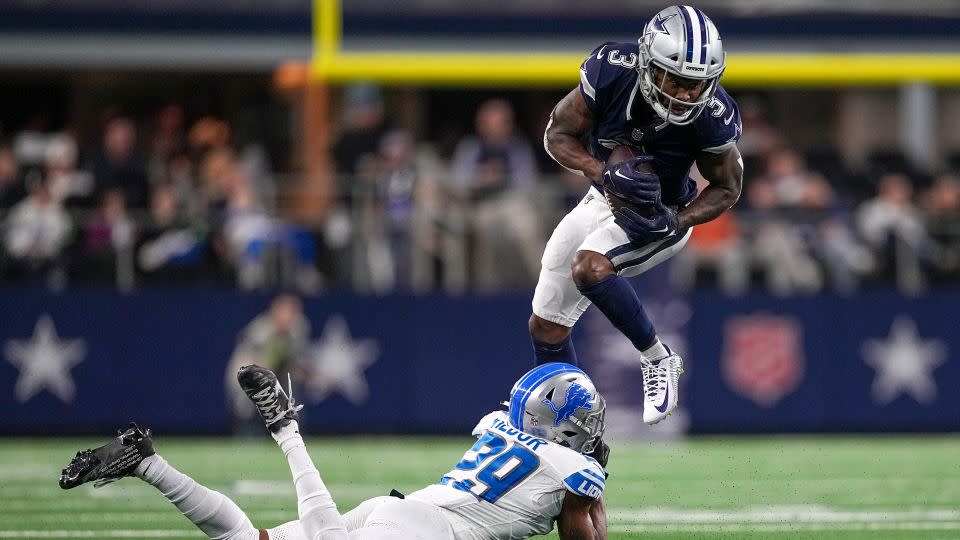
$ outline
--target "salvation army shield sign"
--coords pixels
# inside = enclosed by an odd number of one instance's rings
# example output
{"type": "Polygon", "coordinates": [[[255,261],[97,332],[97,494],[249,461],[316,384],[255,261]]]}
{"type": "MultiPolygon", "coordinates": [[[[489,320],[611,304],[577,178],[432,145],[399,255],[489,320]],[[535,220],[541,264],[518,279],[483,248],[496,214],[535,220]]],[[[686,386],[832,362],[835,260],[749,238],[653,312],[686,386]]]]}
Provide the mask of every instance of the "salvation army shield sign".
{"type": "Polygon", "coordinates": [[[803,378],[804,360],[802,340],[802,327],[794,318],[765,315],[734,316],[728,319],[725,326],[722,366],[723,376],[728,386],[736,393],[747,398],[764,407],[771,407],[797,387],[803,378]]]}

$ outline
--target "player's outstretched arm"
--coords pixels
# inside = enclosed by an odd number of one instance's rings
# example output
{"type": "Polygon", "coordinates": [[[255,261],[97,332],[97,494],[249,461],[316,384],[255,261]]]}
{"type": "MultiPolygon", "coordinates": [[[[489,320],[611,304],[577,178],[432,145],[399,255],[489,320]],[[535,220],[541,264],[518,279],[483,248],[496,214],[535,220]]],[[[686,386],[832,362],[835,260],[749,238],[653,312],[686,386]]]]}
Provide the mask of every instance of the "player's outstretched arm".
{"type": "Polygon", "coordinates": [[[562,166],[597,182],[601,181],[604,163],[591,155],[583,142],[583,137],[593,129],[594,118],[578,88],[575,88],[559,102],[551,113],[544,135],[544,146],[548,154],[562,166]]]}
{"type": "Polygon", "coordinates": [[[560,540],[607,540],[607,534],[605,508],[602,496],[596,500],[569,493],[565,495],[560,514],[557,521],[560,540]]]}
{"type": "Polygon", "coordinates": [[[740,195],[742,187],[743,165],[741,156],[736,146],[732,147],[721,153],[701,152],[697,159],[697,166],[700,172],[709,184],[690,205],[678,213],[678,228],[681,230],[713,220],[736,203],[740,195]]]}

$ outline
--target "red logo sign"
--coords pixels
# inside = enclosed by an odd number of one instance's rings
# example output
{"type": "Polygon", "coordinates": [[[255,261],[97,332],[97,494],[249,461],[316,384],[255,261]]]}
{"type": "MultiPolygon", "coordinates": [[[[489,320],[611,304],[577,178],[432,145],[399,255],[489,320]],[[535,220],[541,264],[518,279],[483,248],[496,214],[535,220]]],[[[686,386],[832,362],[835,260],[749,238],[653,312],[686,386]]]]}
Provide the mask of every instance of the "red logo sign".
{"type": "Polygon", "coordinates": [[[765,407],[770,407],[795,389],[803,378],[804,359],[802,343],[802,328],[794,318],[768,315],[731,317],[726,323],[722,367],[725,380],[733,391],[765,407]]]}

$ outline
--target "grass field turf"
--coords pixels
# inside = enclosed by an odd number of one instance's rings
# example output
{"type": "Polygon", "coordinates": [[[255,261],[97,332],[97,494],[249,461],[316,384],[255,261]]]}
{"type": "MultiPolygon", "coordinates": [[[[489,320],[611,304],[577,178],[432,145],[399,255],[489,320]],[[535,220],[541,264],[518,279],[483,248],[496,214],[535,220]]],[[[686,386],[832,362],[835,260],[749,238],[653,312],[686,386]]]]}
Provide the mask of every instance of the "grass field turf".
{"type": "MultiPolygon", "coordinates": [[[[960,437],[880,437],[876,438],[746,437],[738,438],[698,438],[672,443],[614,444],[606,489],[611,538],[835,539],[960,539],[960,437]]],[[[90,485],[63,492],[55,483],[60,470],[77,450],[104,443],[105,439],[0,439],[0,538],[144,538],[195,539],[203,536],[153,488],[133,478],[94,490],[90,485]]],[[[408,493],[434,481],[452,466],[472,442],[469,438],[313,438],[307,446],[342,511],[366,498],[387,493],[392,487],[408,493]]],[[[285,460],[270,439],[183,439],[159,436],[156,448],[171,464],[208,486],[230,495],[259,527],[270,527],[296,518],[296,502],[285,460]]]]}

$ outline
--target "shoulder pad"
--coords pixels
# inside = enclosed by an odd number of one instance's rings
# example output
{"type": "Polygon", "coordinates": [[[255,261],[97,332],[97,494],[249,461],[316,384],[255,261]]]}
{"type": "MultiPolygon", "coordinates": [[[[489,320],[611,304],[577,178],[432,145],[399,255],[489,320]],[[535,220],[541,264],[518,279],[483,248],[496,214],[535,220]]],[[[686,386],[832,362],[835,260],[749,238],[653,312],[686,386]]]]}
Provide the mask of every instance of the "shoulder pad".
{"type": "Polygon", "coordinates": [[[502,411],[495,411],[483,416],[471,432],[473,436],[478,437],[486,430],[491,427],[493,420],[498,418],[505,419],[506,414],[502,411]]]}
{"type": "Polygon", "coordinates": [[[742,122],[737,104],[722,87],[719,86],[696,122],[699,134],[699,146],[702,151],[714,153],[721,153],[735,145],[742,135],[742,122]]]}
{"type": "Polygon", "coordinates": [[[575,494],[597,499],[603,491],[605,484],[605,474],[603,468],[593,459],[556,444],[551,444],[541,455],[558,474],[559,478],[563,478],[563,483],[565,488],[575,494]]]}
{"type": "Polygon", "coordinates": [[[569,475],[563,480],[564,486],[567,490],[578,495],[598,500],[601,496],[605,487],[605,479],[601,469],[597,466],[592,466],[580,470],[569,475]]]}
{"type": "Polygon", "coordinates": [[[604,103],[611,90],[624,80],[629,80],[634,74],[639,59],[638,54],[638,47],[637,43],[621,42],[607,42],[598,47],[585,59],[580,68],[580,92],[592,112],[597,115],[599,107],[597,103],[604,103]]]}

